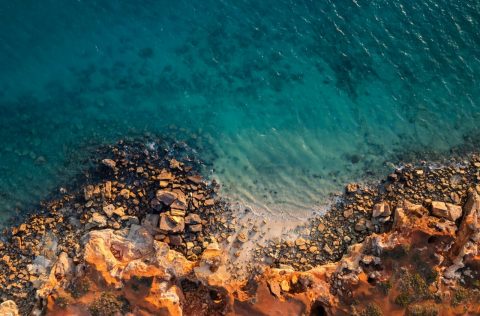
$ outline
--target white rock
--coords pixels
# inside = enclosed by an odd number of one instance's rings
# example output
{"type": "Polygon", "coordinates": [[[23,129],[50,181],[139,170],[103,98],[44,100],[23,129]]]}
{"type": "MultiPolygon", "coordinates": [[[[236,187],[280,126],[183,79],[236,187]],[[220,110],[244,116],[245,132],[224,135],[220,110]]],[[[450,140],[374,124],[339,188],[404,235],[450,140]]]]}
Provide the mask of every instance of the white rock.
{"type": "Polygon", "coordinates": [[[7,300],[0,304],[0,315],[3,316],[18,316],[19,314],[17,306],[15,302],[11,300],[7,300]]]}

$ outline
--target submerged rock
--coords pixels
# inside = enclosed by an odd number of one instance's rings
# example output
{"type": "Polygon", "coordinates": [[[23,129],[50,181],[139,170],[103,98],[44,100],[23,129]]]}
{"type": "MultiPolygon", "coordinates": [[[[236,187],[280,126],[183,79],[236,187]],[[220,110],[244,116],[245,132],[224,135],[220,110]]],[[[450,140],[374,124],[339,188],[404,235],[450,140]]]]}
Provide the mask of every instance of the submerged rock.
{"type": "Polygon", "coordinates": [[[102,161],[103,165],[104,165],[109,168],[114,169],[116,168],[116,162],[114,160],[110,159],[103,159],[102,161]]]}

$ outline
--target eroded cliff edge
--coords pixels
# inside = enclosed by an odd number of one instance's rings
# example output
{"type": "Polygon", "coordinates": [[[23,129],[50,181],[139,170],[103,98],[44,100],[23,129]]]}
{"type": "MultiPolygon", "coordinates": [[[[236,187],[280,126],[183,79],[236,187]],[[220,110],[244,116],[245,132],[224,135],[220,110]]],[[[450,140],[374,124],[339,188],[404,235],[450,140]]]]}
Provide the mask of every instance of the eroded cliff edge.
{"type": "Polygon", "coordinates": [[[479,281],[480,198],[478,191],[480,160],[475,155],[434,168],[427,165],[407,165],[391,174],[385,181],[375,186],[363,187],[353,184],[347,185],[345,193],[325,215],[309,219],[290,235],[265,240],[268,219],[256,220],[233,211],[217,196],[215,183],[207,183],[198,174],[195,162],[187,155],[181,158],[172,155],[172,151],[150,145],[122,142],[101,152],[98,166],[88,175],[85,184],[44,204],[41,210],[5,232],[0,249],[0,314],[97,315],[131,314],[136,315],[425,315],[480,314],[480,285],[479,281]]]}

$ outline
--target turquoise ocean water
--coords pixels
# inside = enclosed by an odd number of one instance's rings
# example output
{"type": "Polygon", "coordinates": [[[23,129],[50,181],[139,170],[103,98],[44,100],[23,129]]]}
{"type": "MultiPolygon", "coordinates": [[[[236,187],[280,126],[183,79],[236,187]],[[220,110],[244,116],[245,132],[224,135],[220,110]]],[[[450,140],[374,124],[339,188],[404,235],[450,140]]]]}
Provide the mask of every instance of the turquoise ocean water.
{"type": "Polygon", "coordinates": [[[260,210],[281,214],[320,210],[329,193],[341,189],[344,183],[382,174],[391,163],[448,154],[454,149],[475,150],[480,129],[480,3],[475,0],[456,1],[440,0],[419,1],[403,0],[327,0],[323,1],[291,0],[116,1],[44,0],[0,1],[0,214],[3,219],[27,208],[71,180],[83,167],[81,162],[90,147],[148,133],[168,136],[189,143],[208,164],[204,173],[221,182],[224,195],[260,210]]]}

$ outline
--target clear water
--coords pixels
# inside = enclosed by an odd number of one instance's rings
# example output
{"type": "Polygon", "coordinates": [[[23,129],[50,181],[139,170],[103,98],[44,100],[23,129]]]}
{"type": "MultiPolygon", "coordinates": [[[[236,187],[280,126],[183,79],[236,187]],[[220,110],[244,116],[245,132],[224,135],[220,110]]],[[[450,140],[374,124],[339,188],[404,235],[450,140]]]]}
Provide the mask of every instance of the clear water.
{"type": "Polygon", "coordinates": [[[480,108],[480,7],[479,1],[343,0],[310,1],[294,0],[110,1],[34,0],[14,1],[0,0],[0,213],[4,218],[14,214],[70,180],[83,167],[79,162],[87,152],[87,146],[111,142],[123,137],[154,133],[189,141],[210,164],[205,173],[218,179],[225,195],[261,210],[279,214],[296,214],[318,210],[330,192],[340,189],[344,183],[377,173],[389,162],[395,163],[415,153],[416,157],[426,157],[427,153],[446,154],[455,147],[475,148],[478,139],[480,108]]]}

